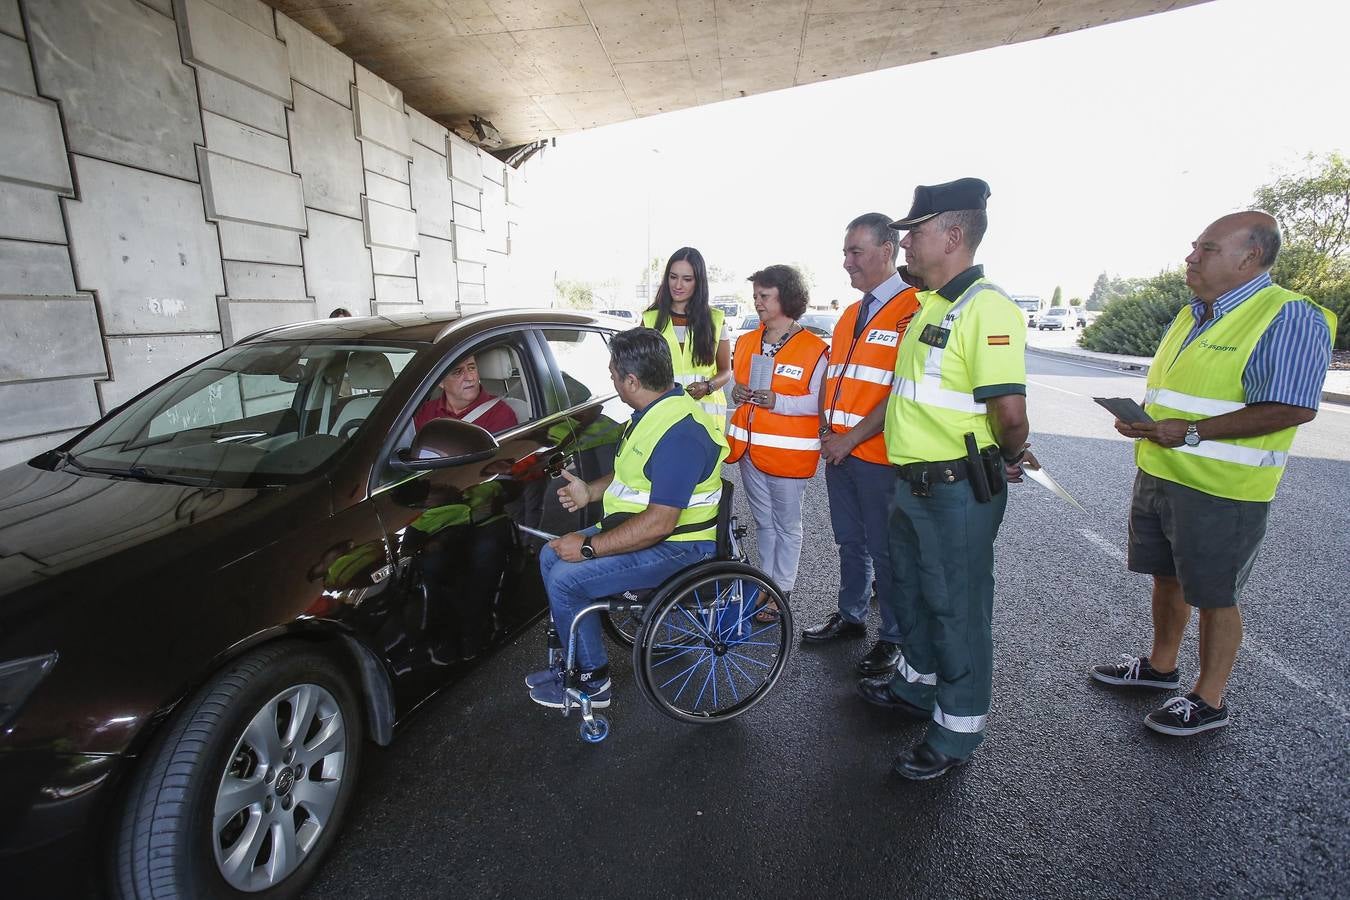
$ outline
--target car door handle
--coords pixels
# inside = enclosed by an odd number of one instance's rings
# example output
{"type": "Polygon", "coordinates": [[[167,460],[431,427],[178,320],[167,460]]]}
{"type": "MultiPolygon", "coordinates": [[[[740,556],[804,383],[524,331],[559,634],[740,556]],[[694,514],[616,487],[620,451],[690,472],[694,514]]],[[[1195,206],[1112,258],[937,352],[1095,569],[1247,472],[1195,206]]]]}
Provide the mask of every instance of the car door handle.
{"type": "Polygon", "coordinates": [[[548,459],[545,469],[548,477],[553,479],[560,478],[562,470],[571,465],[574,459],[571,455],[560,452],[554,454],[548,459]]]}

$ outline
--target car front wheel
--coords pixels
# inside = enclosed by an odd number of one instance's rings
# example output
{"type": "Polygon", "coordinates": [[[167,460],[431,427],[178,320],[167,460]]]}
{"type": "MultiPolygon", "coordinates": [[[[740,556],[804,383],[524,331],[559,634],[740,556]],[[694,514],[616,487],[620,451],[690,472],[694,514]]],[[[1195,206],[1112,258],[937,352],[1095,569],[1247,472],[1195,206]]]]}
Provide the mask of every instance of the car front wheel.
{"type": "Polygon", "coordinates": [[[296,896],[313,874],[334,839],[351,800],[361,758],[363,734],[361,704],[337,664],[304,644],[271,644],[244,657],[218,675],[175,714],[133,778],[115,843],[113,879],[122,898],[281,898],[296,896]]]}

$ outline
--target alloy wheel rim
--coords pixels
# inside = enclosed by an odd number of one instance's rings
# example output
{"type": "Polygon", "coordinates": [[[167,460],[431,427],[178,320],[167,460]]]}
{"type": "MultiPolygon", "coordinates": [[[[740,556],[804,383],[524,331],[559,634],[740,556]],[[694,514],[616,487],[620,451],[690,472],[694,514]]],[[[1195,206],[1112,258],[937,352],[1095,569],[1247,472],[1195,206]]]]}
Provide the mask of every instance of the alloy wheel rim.
{"type": "Polygon", "coordinates": [[[237,890],[254,892],[273,887],[294,873],[318,841],[334,814],[345,771],[347,733],[341,709],[332,693],[316,684],[299,684],[284,689],[263,705],[248,723],[230,755],[215,794],[211,835],[217,866],[224,880],[237,890]]]}

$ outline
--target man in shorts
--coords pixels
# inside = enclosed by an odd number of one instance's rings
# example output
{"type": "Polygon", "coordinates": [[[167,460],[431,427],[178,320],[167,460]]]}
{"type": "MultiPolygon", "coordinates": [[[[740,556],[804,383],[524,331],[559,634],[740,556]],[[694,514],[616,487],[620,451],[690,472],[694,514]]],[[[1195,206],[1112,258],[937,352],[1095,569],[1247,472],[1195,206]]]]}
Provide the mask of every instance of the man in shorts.
{"type": "Polygon", "coordinates": [[[1094,666],[1091,677],[1109,685],[1170,690],[1179,688],[1178,653],[1193,607],[1199,609],[1199,674],[1191,692],[1172,698],[1145,718],[1146,726],[1165,735],[1186,736],[1226,726],[1230,718],[1224,695],[1243,635],[1238,600],[1265,533],[1268,509],[1282,475],[1297,426],[1315,418],[1330,357],[1336,316],[1303,296],[1275,285],[1269,276],[1282,240],[1277,222],[1266,213],[1252,211],[1224,216],[1205,229],[1186,258],[1186,281],[1195,296],[1181,311],[1161,341],[1148,377],[1145,410],[1152,422],[1115,423],[1120,434],[1135,439],[1138,468],[1130,512],[1128,569],[1152,576],[1153,646],[1148,656],[1123,655],[1123,662],[1094,666]]]}

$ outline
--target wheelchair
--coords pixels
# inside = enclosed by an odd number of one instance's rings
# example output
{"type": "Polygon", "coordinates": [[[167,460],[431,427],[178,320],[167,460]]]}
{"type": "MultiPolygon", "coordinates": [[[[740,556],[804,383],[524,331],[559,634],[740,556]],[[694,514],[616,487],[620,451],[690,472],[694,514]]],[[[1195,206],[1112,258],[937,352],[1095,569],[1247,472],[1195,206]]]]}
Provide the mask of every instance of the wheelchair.
{"type": "Polygon", "coordinates": [[[708,724],[730,720],[754,707],[769,693],[785,669],[792,644],[793,627],[790,609],[781,591],[765,574],[749,564],[741,542],[747,533],[731,513],[734,485],[723,478],[717,522],[716,555],[673,576],[656,588],[625,592],[584,607],[574,619],[565,647],[552,621],[548,630],[548,665],[562,664],[565,700],[562,715],[580,711],[580,738],[587,743],[600,743],[610,734],[609,720],[592,709],[590,699],[581,686],[575,656],[577,626],[586,615],[601,615],[603,628],[621,646],[631,648],[634,674],[641,693],[664,714],[685,723],[708,724]],[[766,611],[776,606],[776,615],[766,611]]]}

